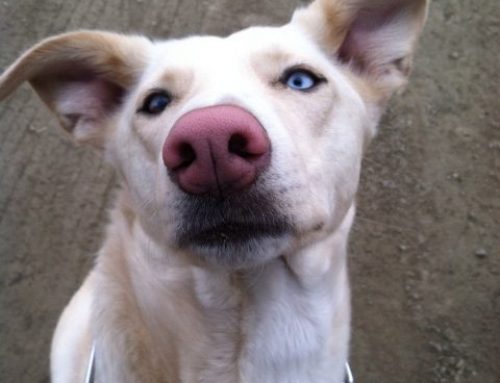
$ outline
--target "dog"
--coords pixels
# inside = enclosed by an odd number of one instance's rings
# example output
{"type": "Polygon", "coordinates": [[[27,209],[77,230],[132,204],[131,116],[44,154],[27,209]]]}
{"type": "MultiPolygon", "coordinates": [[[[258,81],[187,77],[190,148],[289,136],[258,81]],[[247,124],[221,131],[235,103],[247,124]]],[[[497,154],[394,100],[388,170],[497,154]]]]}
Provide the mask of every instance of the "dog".
{"type": "Polygon", "coordinates": [[[414,49],[426,19],[428,0],[317,0],[295,11],[290,22],[282,27],[251,27],[225,37],[199,36],[163,41],[99,31],[76,31],[46,39],[26,52],[0,76],[0,101],[27,80],[75,141],[99,148],[118,174],[121,184],[101,249],[92,270],[65,309],[56,328],[51,351],[51,373],[53,383],[84,382],[92,349],[95,353],[95,382],[118,383],[194,382],[243,383],[336,383],[343,382],[350,335],[350,298],[346,259],[347,238],[355,215],[355,199],[363,152],[376,133],[376,128],[388,100],[407,83],[414,49]]]}

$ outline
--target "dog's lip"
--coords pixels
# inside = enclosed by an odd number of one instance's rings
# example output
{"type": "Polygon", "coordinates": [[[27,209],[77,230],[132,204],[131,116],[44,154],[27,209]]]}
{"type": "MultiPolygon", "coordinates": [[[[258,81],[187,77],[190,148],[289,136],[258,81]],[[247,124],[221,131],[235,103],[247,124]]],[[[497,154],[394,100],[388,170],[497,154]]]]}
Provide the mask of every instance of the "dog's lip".
{"type": "Polygon", "coordinates": [[[190,232],[183,240],[181,245],[188,245],[193,243],[205,245],[222,245],[229,242],[243,242],[260,238],[282,236],[291,231],[290,227],[281,223],[257,222],[226,221],[213,226],[190,232]]]}
{"type": "Polygon", "coordinates": [[[293,234],[294,229],[293,220],[285,214],[286,210],[280,206],[279,200],[274,192],[263,185],[256,184],[251,188],[237,195],[232,195],[222,199],[212,197],[194,196],[185,196],[179,201],[178,210],[180,214],[176,234],[177,243],[182,247],[196,247],[200,246],[217,247],[234,244],[248,244],[271,238],[275,238],[293,234]]]}

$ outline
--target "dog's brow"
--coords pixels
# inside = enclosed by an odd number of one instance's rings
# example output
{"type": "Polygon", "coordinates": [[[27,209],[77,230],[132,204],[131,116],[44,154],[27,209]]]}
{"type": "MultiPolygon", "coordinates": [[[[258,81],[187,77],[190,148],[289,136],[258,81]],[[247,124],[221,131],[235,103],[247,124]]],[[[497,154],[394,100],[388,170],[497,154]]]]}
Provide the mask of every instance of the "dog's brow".
{"type": "Polygon", "coordinates": [[[192,80],[193,74],[192,70],[185,68],[168,68],[158,80],[162,83],[180,85],[190,82],[192,80]]]}
{"type": "Polygon", "coordinates": [[[272,47],[270,49],[256,53],[252,56],[250,64],[255,71],[261,75],[265,76],[267,78],[272,78],[273,80],[277,80],[282,71],[289,65],[296,63],[296,60],[293,55],[288,52],[278,49],[273,50],[272,47]]]}
{"type": "Polygon", "coordinates": [[[257,53],[252,59],[254,63],[260,63],[264,62],[267,64],[278,64],[276,65],[288,63],[294,58],[291,54],[282,50],[276,49],[269,49],[269,50],[257,53]]]}
{"type": "Polygon", "coordinates": [[[164,89],[173,94],[182,94],[187,93],[193,81],[194,74],[192,70],[187,68],[168,68],[161,74],[155,79],[149,83],[147,88],[142,91],[139,99],[143,99],[150,93],[152,89],[164,89]]]}

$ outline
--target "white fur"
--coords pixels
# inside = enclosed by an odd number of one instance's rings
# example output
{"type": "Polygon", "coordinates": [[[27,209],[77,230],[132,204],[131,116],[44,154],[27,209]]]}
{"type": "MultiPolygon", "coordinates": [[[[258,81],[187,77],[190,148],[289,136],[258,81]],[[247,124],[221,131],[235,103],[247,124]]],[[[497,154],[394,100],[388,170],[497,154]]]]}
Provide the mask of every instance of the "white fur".
{"type": "MultiPolygon", "coordinates": [[[[349,333],[349,294],[345,256],[345,245],[354,210],[353,197],[357,187],[361,157],[369,121],[363,100],[342,73],[291,24],[282,28],[254,28],[226,38],[191,38],[187,40],[157,43],[149,66],[127,101],[114,137],[108,141],[107,157],[124,175],[129,202],[138,218],[131,229],[124,226],[120,214],[113,213],[109,236],[123,238],[123,257],[130,285],[111,279],[108,270],[100,267],[108,251],[105,243],[95,270],[95,291],[106,291],[95,296],[94,311],[102,313],[123,300],[123,293],[133,296],[141,315],[141,332],[152,334],[146,343],[158,355],[175,355],[176,370],[162,369],[167,381],[198,382],[321,383],[342,381],[347,356],[349,333]],[[230,284],[235,272],[191,266],[171,244],[176,223],[171,208],[179,196],[166,175],[161,156],[161,147],[176,119],[188,111],[219,102],[239,105],[254,114],[266,129],[273,145],[273,163],[269,171],[271,188],[286,187],[293,191],[280,195],[301,232],[299,237],[277,244],[279,249],[264,255],[268,262],[241,274],[242,282],[237,286],[230,284]],[[290,57],[284,66],[308,61],[328,76],[330,83],[318,100],[304,101],[303,96],[292,94],[289,100],[276,108],[275,94],[265,92],[255,75],[245,76],[253,55],[273,53],[274,46],[290,52],[290,57]],[[135,120],[136,100],[142,90],[157,85],[157,79],[169,68],[193,68],[197,92],[169,113],[147,122],[148,127],[135,120]],[[323,106],[318,110],[295,110],[317,102],[323,106]],[[142,140],[130,136],[131,119],[133,127],[142,140]],[[323,225],[321,232],[312,232],[315,225],[323,225]],[[203,66],[199,66],[199,56],[204,57],[203,66]],[[288,49],[288,41],[293,41],[293,50],[288,49]],[[120,226],[117,235],[113,226],[120,226]]],[[[124,351],[130,347],[124,337],[120,316],[102,314],[89,317],[97,344],[98,375],[103,382],[140,382],[126,366],[130,363],[124,351]]],[[[160,357],[150,368],[172,363],[160,357]]],[[[64,361],[53,358],[53,371],[64,361]]]]}
{"type": "MultiPolygon", "coordinates": [[[[387,97],[403,83],[390,80],[394,74],[405,81],[407,73],[393,64],[411,52],[424,14],[425,0],[412,0],[410,10],[379,28],[377,38],[368,42],[366,67],[388,64],[375,74],[358,72],[331,55],[335,48],[323,46],[333,39],[325,20],[342,20],[342,12],[328,14],[350,0],[318,0],[281,28],[249,28],[225,38],[195,36],[186,39],[154,42],[101,32],[82,32],[49,39],[26,53],[0,77],[0,99],[25,79],[29,81],[77,139],[87,139],[102,147],[107,160],[118,170],[122,186],[94,269],[61,316],[52,345],[51,366],[53,383],[81,383],[93,341],[96,345],[97,382],[104,383],[318,383],[341,382],[348,354],[350,311],[346,253],[348,235],[355,215],[355,199],[363,151],[373,136],[387,97]],[[224,264],[215,258],[202,257],[203,249],[189,251],[176,243],[176,229],[186,218],[179,207],[185,195],[169,177],[162,159],[162,146],[176,121],[188,111],[217,104],[231,104],[245,109],[257,118],[266,131],[272,146],[271,164],[260,177],[258,186],[271,195],[274,207],[285,214],[295,230],[273,238],[259,239],[251,251],[241,247],[236,254],[228,254],[224,264]],[[298,92],[278,82],[288,68],[298,65],[314,70],[327,80],[310,93],[298,92]],[[165,111],[152,118],[137,112],[149,90],[164,87],[175,97],[165,111]],[[66,66],[76,57],[87,72],[66,84],[63,77],[54,83],[53,72],[43,66],[55,62],[66,66]],[[121,90],[124,96],[123,103],[117,103],[121,90]],[[96,72],[105,78],[89,78],[96,72]]],[[[344,8],[350,11],[364,2],[354,1],[344,8]]]]}

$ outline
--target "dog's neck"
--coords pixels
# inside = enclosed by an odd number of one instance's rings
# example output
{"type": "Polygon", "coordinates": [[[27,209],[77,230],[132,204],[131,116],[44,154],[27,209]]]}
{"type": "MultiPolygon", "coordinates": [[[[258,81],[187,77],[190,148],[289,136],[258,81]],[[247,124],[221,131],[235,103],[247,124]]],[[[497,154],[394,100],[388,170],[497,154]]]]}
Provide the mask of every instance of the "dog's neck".
{"type": "MultiPolygon", "coordinates": [[[[288,382],[317,383],[341,381],[348,350],[336,346],[346,344],[349,336],[349,298],[345,254],[347,237],[354,212],[353,208],[339,229],[329,237],[292,255],[281,257],[252,270],[234,272],[196,267],[164,254],[148,237],[137,222],[129,219],[130,226],[110,230],[132,230],[134,233],[123,233],[119,237],[128,240],[127,244],[114,244],[123,250],[112,254],[122,254],[121,264],[127,272],[107,269],[105,245],[97,270],[101,288],[112,288],[114,303],[123,301],[123,313],[115,313],[104,319],[115,321],[124,320],[121,315],[127,315],[128,327],[134,329],[130,339],[141,339],[141,345],[134,344],[132,348],[143,350],[143,355],[127,355],[119,345],[127,344],[128,339],[111,339],[115,337],[126,337],[130,334],[99,335],[108,356],[103,356],[106,364],[124,363],[136,369],[128,372],[127,383],[133,375],[144,382],[143,375],[152,376],[159,381],[208,382],[288,382]],[[138,363],[137,358],[150,360],[138,363]]],[[[98,298],[96,304],[104,309],[110,306],[98,298]]],[[[124,328],[118,322],[102,328],[124,328]]],[[[116,259],[108,263],[116,268],[116,259]]]]}

